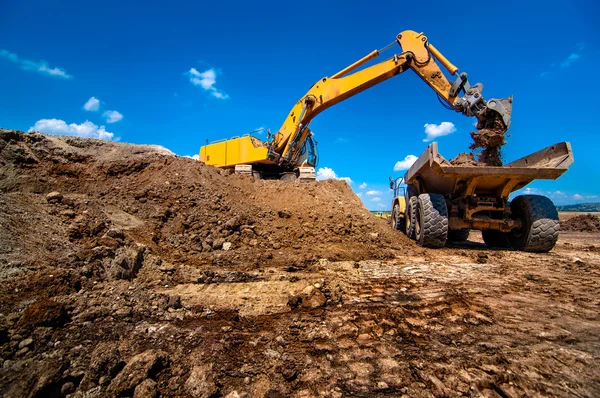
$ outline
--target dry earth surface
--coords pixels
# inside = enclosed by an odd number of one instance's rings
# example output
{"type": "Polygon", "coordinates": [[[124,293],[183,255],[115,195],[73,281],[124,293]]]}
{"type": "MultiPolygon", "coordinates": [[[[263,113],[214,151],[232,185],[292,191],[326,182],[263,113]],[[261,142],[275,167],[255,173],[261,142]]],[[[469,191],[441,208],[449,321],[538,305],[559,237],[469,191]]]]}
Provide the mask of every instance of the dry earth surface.
{"type": "Polygon", "coordinates": [[[563,232],[555,249],[546,255],[485,248],[479,233],[472,232],[468,242],[438,250],[422,249],[369,213],[343,180],[303,184],[275,181],[259,181],[230,174],[158,148],[0,130],[0,395],[8,397],[161,397],[319,397],[365,396],[447,397],[600,396],[600,235],[596,232],[563,232]]]}

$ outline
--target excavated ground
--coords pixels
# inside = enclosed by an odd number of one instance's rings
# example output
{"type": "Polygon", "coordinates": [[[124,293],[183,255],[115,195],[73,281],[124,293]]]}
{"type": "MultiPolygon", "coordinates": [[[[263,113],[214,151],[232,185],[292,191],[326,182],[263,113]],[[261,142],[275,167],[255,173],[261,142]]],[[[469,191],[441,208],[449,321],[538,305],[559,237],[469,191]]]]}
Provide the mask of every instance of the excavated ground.
{"type": "Polygon", "coordinates": [[[600,392],[600,234],[577,232],[563,233],[556,248],[548,255],[486,249],[478,233],[472,233],[470,242],[437,250],[422,249],[369,213],[344,181],[305,183],[262,181],[230,174],[157,148],[80,139],[0,131],[0,392],[7,397],[211,396],[246,397],[437,396],[598,396],[600,392]]]}

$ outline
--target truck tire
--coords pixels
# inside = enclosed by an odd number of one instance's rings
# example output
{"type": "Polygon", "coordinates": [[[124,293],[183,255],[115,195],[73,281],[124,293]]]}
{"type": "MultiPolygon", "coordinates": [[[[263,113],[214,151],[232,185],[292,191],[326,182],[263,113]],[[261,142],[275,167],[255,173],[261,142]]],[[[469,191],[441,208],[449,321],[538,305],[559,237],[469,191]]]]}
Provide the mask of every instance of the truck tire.
{"type": "Polygon", "coordinates": [[[446,244],[448,229],[448,213],[446,203],[444,197],[439,194],[421,194],[418,198],[418,206],[416,228],[416,239],[418,244],[424,247],[433,248],[441,248],[446,244]]]}
{"type": "Polygon", "coordinates": [[[401,232],[405,232],[404,229],[404,220],[400,215],[400,209],[398,204],[396,203],[394,206],[392,213],[392,217],[391,221],[392,223],[392,227],[396,230],[400,230],[401,232]]]}
{"type": "Polygon", "coordinates": [[[511,246],[516,249],[524,251],[541,253],[548,252],[554,247],[557,241],[560,228],[560,224],[556,207],[550,199],[544,196],[536,195],[523,195],[515,198],[510,204],[512,216],[522,221],[522,228],[518,229],[513,229],[509,235],[511,246]]]}
{"type": "Polygon", "coordinates": [[[451,229],[449,230],[448,231],[448,240],[454,242],[464,242],[468,239],[470,231],[470,229],[461,229],[453,230],[455,229],[451,229]]]}
{"type": "Polygon", "coordinates": [[[509,233],[502,232],[498,230],[482,230],[482,237],[484,242],[488,247],[493,248],[500,248],[505,249],[511,247],[511,245],[509,237],[509,233]]]}
{"type": "Polygon", "coordinates": [[[418,201],[417,196],[412,196],[409,200],[406,210],[405,223],[406,224],[405,228],[405,232],[407,236],[411,239],[416,239],[416,235],[415,231],[417,219],[418,207],[418,201]]]}

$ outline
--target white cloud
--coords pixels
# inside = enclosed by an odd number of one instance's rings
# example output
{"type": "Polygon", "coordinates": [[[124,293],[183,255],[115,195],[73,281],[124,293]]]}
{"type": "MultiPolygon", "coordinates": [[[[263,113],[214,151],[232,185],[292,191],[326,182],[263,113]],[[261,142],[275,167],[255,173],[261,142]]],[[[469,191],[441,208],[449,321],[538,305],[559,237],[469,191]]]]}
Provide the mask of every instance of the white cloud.
{"type": "Polygon", "coordinates": [[[103,116],[106,118],[106,122],[109,123],[114,123],[119,121],[123,119],[123,115],[117,111],[115,110],[110,110],[112,111],[108,111],[104,112],[103,116]]]}
{"type": "Polygon", "coordinates": [[[396,162],[394,166],[394,171],[408,170],[415,162],[418,159],[417,156],[410,154],[412,155],[407,155],[404,160],[396,162]]]}
{"type": "Polygon", "coordinates": [[[91,96],[85,104],[84,103],[83,109],[87,111],[97,111],[99,110],[100,102],[98,99],[93,96],[92,97],[91,96]]]}
{"type": "Polygon", "coordinates": [[[422,142],[429,142],[439,137],[443,136],[448,135],[456,131],[454,124],[450,122],[443,122],[439,125],[433,124],[426,124],[424,125],[426,137],[422,142]]]}
{"type": "Polygon", "coordinates": [[[191,83],[195,85],[200,86],[205,90],[210,92],[215,98],[222,99],[228,99],[229,97],[227,94],[219,90],[215,86],[216,82],[217,72],[212,68],[207,70],[203,72],[200,72],[194,68],[191,68],[187,74],[188,74],[191,83]]]}
{"type": "Polygon", "coordinates": [[[362,199],[363,195],[363,193],[361,192],[355,194],[357,195],[357,196],[362,199]]]}
{"type": "Polygon", "coordinates": [[[348,184],[352,184],[354,182],[348,177],[338,177],[334,170],[328,167],[323,167],[318,169],[316,175],[317,173],[316,180],[319,181],[329,179],[345,180],[348,184]]]}
{"type": "Polygon", "coordinates": [[[377,202],[381,201],[381,198],[377,197],[375,197],[371,199],[373,202],[377,202]]]}
{"type": "Polygon", "coordinates": [[[23,70],[30,71],[34,71],[51,76],[56,77],[67,79],[71,79],[73,77],[64,70],[57,67],[51,68],[45,60],[38,61],[34,61],[25,59],[21,59],[14,53],[10,52],[6,50],[0,50],[0,56],[6,59],[19,65],[23,70]]]}
{"type": "Polygon", "coordinates": [[[523,194],[528,195],[539,194],[543,193],[538,189],[536,188],[532,188],[528,187],[523,190],[523,194]]]}
{"type": "Polygon", "coordinates": [[[382,203],[378,204],[377,203],[377,207],[381,209],[385,209],[388,207],[384,204],[380,204],[382,203]]]}
{"type": "Polygon", "coordinates": [[[34,126],[30,127],[29,132],[38,131],[49,134],[58,135],[63,135],[76,136],[86,138],[95,138],[105,140],[112,140],[114,137],[114,133],[106,131],[104,126],[100,126],[100,127],[89,121],[86,121],[80,124],[73,123],[68,125],[65,121],[57,119],[41,119],[36,122],[34,126]]]}
{"type": "Polygon", "coordinates": [[[567,67],[571,65],[573,63],[577,61],[581,58],[581,55],[577,53],[572,53],[559,65],[562,67],[567,67]]]}
{"type": "Polygon", "coordinates": [[[184,157],[189,158],[196,160],[199,160],[199,154],[196,154],[191,156],[187,155],[182,156],[184,157]]]}
{"type": "Polygon", "coordinates": [[[582,200],[585,198],[581,195],[579,194],[575,194],[571,197],[575,200],[582,200]]]}
{"type": "Polygon", "coordinates": [[[366,192],[366,195],[370,196],[381,195],[383,194],[383,192],[375,190],[371,190],[366,192]]]}
{"type": "Polygon", "coordinates": [[[367,183],[363,183],[361,184],[360,184],[359,188],[361,189],[365,189],[367,187],[367,183]]]}

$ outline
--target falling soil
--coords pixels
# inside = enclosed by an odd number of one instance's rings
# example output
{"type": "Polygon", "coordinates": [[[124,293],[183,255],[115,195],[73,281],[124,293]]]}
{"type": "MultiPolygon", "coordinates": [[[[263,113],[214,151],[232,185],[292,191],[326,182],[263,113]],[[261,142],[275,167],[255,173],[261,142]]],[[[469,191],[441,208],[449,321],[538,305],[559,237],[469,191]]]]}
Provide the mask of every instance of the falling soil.
{"type": "Polygon", "coordinates": [[[174,155],[163,148],[0,130],[0,397],[198,397],[489,396],[597,396],[600,391],[600,361],[598,305],[600,290],[600,247],[590,246],[589,233],[563,234],[550,256],[488,249],[473,231],[467,243],[437,250],[421,248],[366,210],[347,182],[332,180],[308,183],[257,181],[174,155]]]}
{"type": "Polygon", "coordinates": [[[587,214],[581,214],[573,217],[565,221],[562,221],[560,227],[562,231],[594,232],[600,232],[600,217],[589,213],[587,214]]]}
{"type": "Polygon", "coordinates": [[[505,142],[505,138],[506,128],[503,122],[499,117],[497,113],[486,108],[481,111],[482,114],[478,115],[477,132],[471,132],[471,136],[474,142],[468,147],[474,151],[478,151],[477,158],[478,161],[488,166],[502,166],[502,158],[501,149],[505,142]]]}

